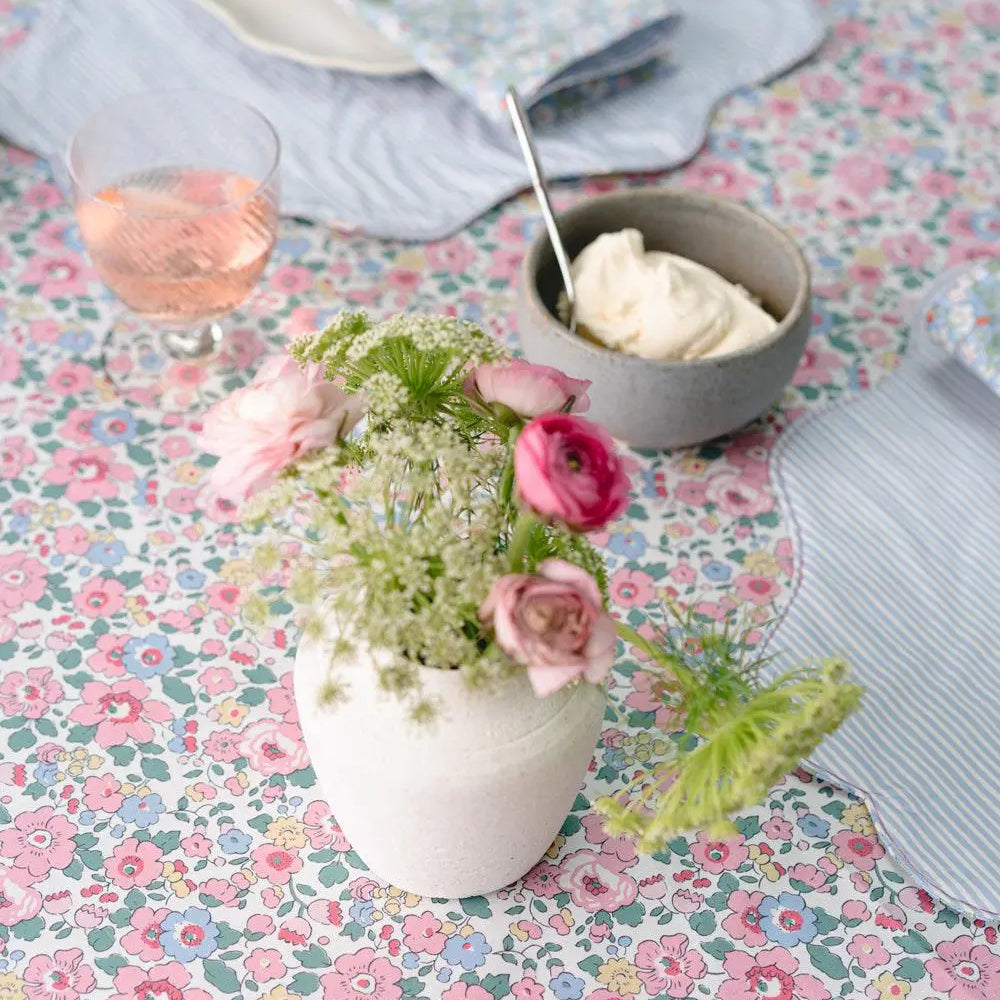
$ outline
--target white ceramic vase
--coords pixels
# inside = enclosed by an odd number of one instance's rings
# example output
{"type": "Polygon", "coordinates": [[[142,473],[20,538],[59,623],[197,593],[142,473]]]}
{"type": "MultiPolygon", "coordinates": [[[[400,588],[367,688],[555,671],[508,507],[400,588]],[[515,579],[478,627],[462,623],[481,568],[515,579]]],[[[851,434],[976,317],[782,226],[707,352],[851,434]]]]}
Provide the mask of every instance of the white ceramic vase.
{"type": "Polygon", "coordinates": [[[601,728],[606,700],[605,687],[584,683],[560,690],[548,698],[537,699],[523,673],[487,691],[468,690],[457,671],[423,670],[424,689],[443,707],[440,716],[429,726],[411,723],[399,701],[378,689],[373,661],[360,655],[353,663],[338,662],[335,676],[348,685],[348,699],[332,706],[319,706],[319,693],[327,674],[327,652],[321,644],[302,641],[295,661],[294,685],[302,729],[320,785],[342,830],[371,871],[388,883],[423,896],[454,898],[490,893],[520,878],[542,857],[563,824],[586,773],[601,728]]]}

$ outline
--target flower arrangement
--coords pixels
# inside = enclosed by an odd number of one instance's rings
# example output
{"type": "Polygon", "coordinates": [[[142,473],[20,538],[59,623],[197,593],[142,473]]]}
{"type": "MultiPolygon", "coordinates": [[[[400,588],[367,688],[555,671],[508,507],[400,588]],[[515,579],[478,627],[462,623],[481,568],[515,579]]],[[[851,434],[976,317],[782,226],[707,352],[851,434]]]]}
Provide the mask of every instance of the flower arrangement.
{"type": "MultiPolygon", "coordinates": [[[[382,688],[404,700],[414,721],[431,720],[438,709],[422,689],[425,669],[457,670],[471,686],[487,686],[523,670],[536,694],[542,698],[573,682],[603,683],[610,673],[619,641],[641,645],[663,671],[663,690],[688,716],[690,736],[675,739],[676,753],[602,808],[615,828],[638,834],[649,847],[676,829],[715,824],[765,791],[853,709],[859,693],[833,664],[802,669],[760,689],[755,670],[731,656],[732,638],[699,631],[700,659],[676,645],[673,629],[652,644],[609,614],[604,560],[585,537],[625,512],[630,491],[624,464],[607,432],[586,418],[589,384],[550,368],[510,358],[495,340],[475,327],[452,319],[406,315],[375,323],[362,313],[343,313],[326,329],[293,342],[288,357],[269,361],[251,384],[215,406],[206,416],[202,447],[220,456],[210,482],[219,495],[244,502],[244,520],[252,527],[289,523],[302,546],[291,560],[274,540],[259,543],[253,557],[263,585],[244,610],[252,622],[297,605],[304,633],[327,641],[333,653],[324,700],[349,695],[335,664],[360,649],[370,652],[382,688]]],[[[698,629],[688,621],[683,630],[689,639],[698,629]]]]}

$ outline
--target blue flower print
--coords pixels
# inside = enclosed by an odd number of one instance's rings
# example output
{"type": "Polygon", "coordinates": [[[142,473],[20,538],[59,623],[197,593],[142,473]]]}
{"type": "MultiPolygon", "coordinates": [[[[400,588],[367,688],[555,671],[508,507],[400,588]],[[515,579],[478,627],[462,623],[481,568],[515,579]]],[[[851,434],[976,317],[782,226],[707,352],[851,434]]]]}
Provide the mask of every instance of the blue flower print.
{"type": "Polygon", "coordinates": [[[814,814],[807,813],[799,816],[797,820],[797,824],[803,832],[809,837],[822,838],[828,835],[830,826],[828,822],[819,817],[814,814]]]}
{"type": "Polygon", "coordinates": [[[375,907],[374,901],[369,900],[356,900],[350,907],[348,912],[351,920],[357,922],[361,927],[366,928],[370,926],[374,921],[373,915],[375,907]]]}
{"type": "Polygon", "coordinates": [[[200,589],[205,581],[205,575],[197,570],[190,568],[186,568],[177,574],[177,582],[180,587],[184,589],[200,589]]]}
{"type": "Polygon", "coordinates": [[[218,843],[223,853],[231,855],[242,855],[247,853],[251,843],[251,836],[233,827],[230,827],[218,835],[218,843]]]}
{"type": "Polygon", "coordinates": [[[812,910],[808,909],[802,896],[792,893],[781,893],[777,898],[765,897],[758,906],[760,929],[769,940],[785,947],[791,948],[800,943],[809,943],[817,935],[816,917],[812,910]]]}
{"type": "Polygon", "coordinates": [[[94,341],[94,337],[89,331],[81,330],[69,330],[62,333],[58,339],[58,343],[61,348],[66,351],[75,354],[82,355],[90,348],[94,341]]]}
{"type": "Polygon", "coordinates": [[[465,937],[459,934],[455,934],[447,938],[442,954],[445,961],[452,965],[461,965],[464,971],[470,972],[483,965],[491,949],[484,934],[480,932],[475,932],[465,937]]]}
{"type": "Polygon", "coordinates": [[[60,767],[58,763],[50,763],[44,762],[39,764],[35,767],[33,775],[35,780],[46,787],[50,787],[56,783],[56,775],[59,771],[60,767]]]}
{"type": "Polygon", "coordinates": [[[19,536],[27,532],[30,526],[30,518],[24,514],[19,514],[10,519],[8,526],[9,531],[19,536]]]}
{"type": "Polygon", "coordinates": [[[638,532],[617,533],[612,535],[608,544],[608,549],[618,555],[633,559],[641,558],[647,550],[647,543],[645,537],[638,532]]]}
{"type": "Polygon", "coordinates": [[[572,975],[566,970],[551,978],[549,985],[551,991],[558,1000],[578,1000],[582,997],[585,983],[583,979],[572,975]]]}
{"type": "Polygon", "coordinates": [[[135,418],[128,410],[121,408],[104,413],[97,414],[93,417],[91,428],[93,436],[103,443],[110,445],[122,442],[127,442],[134,438],[137,430],[135,418]]]}
{"type": "Polygon", "coordinates": [[[606,748],[603,752],[603,764],[617,771],[621,771],[628,767],[624,748],[606,748]]]}
{"type": "Polygon", "coordinates": [[[122,660],[125,669],[134,676],[144,680],[167,673],[174,664],[174,654],[169,642],[165,636],[156,633],[143,637],[136,637],[129,640],[124,646],[122,660]]]}
{"type": "Polygon", "coordinates": [[[88,548],[85,557],[88,561],[99,564],[107,568],[115,567],[122,562],[126,554],[126,546],[120,541],[110,541],[96,542],[88,548]]]}
{"type": "Polygon", "coordinates": [[[159,794],[154,793],[143,796],[131,795],[125,798],[116,813],[125,823],[132,824],[139,829],[146,829],[157,822],[161,813],[166,809],[159,794]]]}
{"type": "Polygon", "coordinates": [[[184,742],[188,734],[188,724],[189,720],[185,718],[177,718],[172,721],[170,727],[171,731],[174,735],[167,744],[169,750],[176,753],[184,752],[189,749],[184,742]]]}
{"type": "Polygon", "coordinates": [[[732,571],[730,566],[724,563],[714,560],[703,563],[701,567],[703,574],[710,580],[714,582],[724,582],[730,579],[732,571]]]}
{"type": "Polygon", "coordinates": [[[979,238],[989,241],[1000,241],[1000,209],[993,209],[974,214],[971,219],[971,228],[979,238]]]}
{"type": "Polygon", "coordinates": [[[217,946],[218,928],[212,921],[209,910],[196,907],[189,907],[182,913],[172,912],[162,921],[159,942],[165,954],[184,963],[207,957],[215,951],[217,946]]]}

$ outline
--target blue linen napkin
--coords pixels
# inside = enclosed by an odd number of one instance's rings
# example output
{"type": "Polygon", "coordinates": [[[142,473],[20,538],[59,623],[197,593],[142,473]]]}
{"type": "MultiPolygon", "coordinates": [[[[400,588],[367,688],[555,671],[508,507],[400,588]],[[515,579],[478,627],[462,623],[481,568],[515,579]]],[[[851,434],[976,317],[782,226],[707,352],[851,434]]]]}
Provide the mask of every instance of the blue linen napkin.
{"type": "Polygon", "coordinates": [[[504,95],[507,86],[515,84],[526,106],[558,93],[584,88],[590,101],[603,96],[662,53],[667,39],[676,25],[677,6],[674,0],[589,0],[585,4],[550,0],[353,0],[355,10],[396,45],[410,53],[431,75],[478,106],[486,115],[500,120],[505,116],[504,95]]]}
{"type": "MultiPolygon", "coordinates": [[[[796,661],[841,654],[852,665],[853,679],[867,688],[861,710],[815,750],[808,766],[866,800],[881,842],[918,883],[939,900],[971,916],[1000,920],[1000,867],[997,862],[1000,801],[995,793],[1000,764],[1000,686],[997,682],[1000,618],[997,614],[1000,549],[997,514],[1000,509],[1000,399],[929,336],[925,326],[928,305],[939,293],[934,289],[919,311],[903,366],[875,388],[814,413],[793,426],[772,455],[772,476],[796,534],[797,591],[768,645],[777,655],[767,670],[775,674],[796,661]]],[[[859,837],[858,852],[871,851],[875,841],[859,837]]]]}
{"type": "MultiPolygon", "coordinates": [[[[443,238],[528,184],[527,172],[510,127],[482,116],[469,102],[423,73],[389,79],[318,69],[250,49],[212,15],[189,0],[144,0],[139,4],[109,3],[105,0],[47,0],[27,40],[0,64],[0,134],[61,164],[69,138],[86,116],[126,94],[165,87],[206,87],[235,96],[259,108],[275,125],[282,138],[283,211],[379,236],[421,240],[443,238]]],[[[676,0],[682,15],[674,39],[678,60],[647,81],[538,131],[536,145],[550,178],[667,167],[689,158],[701,145],[713,106],[729,91],[770,78],[800,61],[821,43],[827,25],[813,0],[676,0]]]]}

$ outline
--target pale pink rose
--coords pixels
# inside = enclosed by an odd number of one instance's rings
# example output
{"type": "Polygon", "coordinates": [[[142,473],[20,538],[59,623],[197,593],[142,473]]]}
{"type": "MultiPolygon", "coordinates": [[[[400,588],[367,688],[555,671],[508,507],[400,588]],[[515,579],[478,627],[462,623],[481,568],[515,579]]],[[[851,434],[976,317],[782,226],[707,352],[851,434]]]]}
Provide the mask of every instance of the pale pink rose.
{"type": "Polygon", "coordinates": [[[671,901],[674,908],[677,912],[686,914],[696,912],[701,908],[705,897],[701,894],[683,888],[676,891],[673,895],[671,901]]]}
{"type": "Polygon", "coordinates": [[[345,851],[350,849],[350,844],[343,832],[332,815],[328,805],[323,801],[315,800],[308,805],[303,815],[303,821],[305,825],[305,832],[313,849],[318,850],[329,848],[334,851],[345,851]]]}
{"type": "Polygon", "coordinates": [[[281,957],[281,953],[276,949],[255,948],[243,959],[243,966],[253,977],[256,982],[262,983],[281,978],[286,974],[286,968],[281,957]]]}
{"type": "Polygon", "coordinates": [[[189,987],[192,975],[180,962],[171,961],[165,964],[146,969],[138,966],[124,966],[114,974],[114,988],[118,991],[111,995],[107,1000],[136,1000],[140,998],[155,997],[159,1000],[213,1000],[212,995],[203,990],[189,987]]]}
{"type": "Polygon", "coordinates": [[[57,761],[64,750],[60,745],[52,742],[46,742],[39,745],[35,751],[38,761],[44,763],[52,763],[57,761]]]}
{"type": "Polygon", "coordinates": [[[564,523],[577,531],[594,531],[614,520],[625,510],[629,501],[629,479],[611,438],[602,427],[572,414],[548,413],[535,418],[525,426],[515,445],[514,466],[518,493],[523,503],[541,517],[564,523]]]}
{"type": "Polygon", "coordinates": [[[869,970],[888,963],[890,956],[877,935],[862,935],[858,934],[852,938],[847,947],[847,951],[862,969],[869,970]]]}
{"type": "Polygon", "coordinates": [[[45,667],[33,667],[23,673],[15,671],[5,674],[0,682],[0,710],[7,716],[21,715],[29,719],[39,719],[48,712],[50,706],[62,699],[64,693],[61,685],[52,679],[52,669],[45,667]]]}
{"type": "Polygon", "coordinates": [[[105,871],[109,879],[122,889],[147,886],[162,874],[163,869],[162,850],[150,841],[140,841],[135,837],[127,839],[115,847],[111,857],[105,860],[104,865],[105,871]]]}
{"type": "Polygon", "coordinates": [[[76,845],[72,838],[77,832],[77,826],[58,813],[50,805],[14,816],[13,823],[0,833],[0,855],[12,859],[11,867],[24,870],[32,882],[42,879],[52,870],[65,869],[73,859],[76,845]]]}
{"type": "Polygon", "coordinates": [[[764,945],[767,940],[765,935],[760,929],[760,919],[759,906],[764,898],[764,893],[759,891],[749,892],[740,888],[731,892],[727,899],[727,906],[730,912],[722,921],[722,927],[733,940],[745,941],[747,946],[755,948],[764,945]]]}
{"type": "Polygon", "coordinates": [[[703,960],[697,952],[691,949],[686,934],[662,936],[659,941],[645,940],[637,945],[635,961],[639,976],[651,996],[663,993],[672,998],[685,998],[691,994],[694,983],[706,975],[707,969],[703,960]]]}
{"type": "Polygon", "coordinates": [[[572,401],[571,412],[585,413],[591,405],[587,390],[591,384],[589,380],[572,379],[554,367],[532,364],[518,358],[507,362],[483,364],[469,375],[464,385],[464,392],[471,398],[488,404],[497,403],[525,419],[561,411],[572,401]]]}
{"type": "Polygon", "coordinates": [[[267,879],[274,885],[286,885],[289,881],[292,874],[302,869],[302,862],[296,850],[282,848],[272,845],[263,845],[256,848],[251,852],[252,866],[254,871],[259,877],[267,879]]]}
{"type": "Polygon", "coordinates": [[[83,963],[83,953],[80,948],[55,950],[52,956],[41,954],[35,955],[29,962],[23,973],[25,994],[28,1000],[77,1000],[81,997],[89,997],[95,985],[95,980],[91,967],[83,963]]]}
{"type": "Polygon", "coordinates": [[[157,962],[165,956],[160,942],[162,931],[162,921],[172,912],[167,908],[154,909],[142,905],[130,915],[130,930],[122,939],[122,946],[126,952],[137,957],[142,962],[157,962]]]}
{"type": "Polygon", "coordinates": [[[221,458],[210,474],[210,485],[215,494],[224,499],[241,500],[270,483],[281,469],[307,452],[326,446],[343,437],[357,424],[364,412],[364,400],[358,396],[348,396],[338,387],[324,380],[320,365],[311,365],[304,371],[289,357],[278,357],[266,362],[251,384],[216,404],[206,414],[199,444],[202,449],[221,458]]]}
{"type": "Polygon", "coordinates": [[[602,910],[612,912],[635,901],[638,894],[638,885],[634,878],[621,870],[621,863],[611,856],[588,850],[580,850],[567,856],[561,863],[560,886],[569,892],[573,903],[590,913],[602,910]]]}
{"type": "Polygon", "coordinates": [[[151,722],[167,723],[173,715],[165,703],[148,698],[149,690],[140,680],[129,678],[109,685],[101,682],[86,682],[81,691],[82,702],[73,709],[69,717],[72,721],[97,726],[95,740],[103,748],[120,745],[132,738],[138,743],[151,742],[154,732],[151,722]]]}
{"type": "Polygon", "coordinates": [[[413,914],[406,916],[403,921],[403,935],[402,940],[404,947],[416,953],[424,953],[432,955],[439,955],[443,950],[448,936],[442,932],[442,922],[430,911],[425,911],[419,915],[413,914]]]}
{"type": "Polygon", "coordinates": [[[120,793],[121,783],[112,773],[106,773],[100,776],[93,776],[87,777],[84,783],[82,799],[84,807],[93,811],[117,812],[125,797],[120,793]]]}
{"type": "Polygon", "coordinates": [[[598,684],[606,678],[613,664],[616,634],[613,620],[602,610],[600,590],[587,572],[564,560],[547,559],[538,566],[537,575],[507,574],[496,581],[479,611],[480,620],[492,627],[498,644],[513,659],[527,668],[528,678],[537,696],[545,697],[571,681],[584,679],[598,684]]]}
{"type": "Polygon", "coordinates": [[[288,775],[307,766],[309,762],[309,756],[298,726],[266,719],[253,723],[245,728],[240,736],[239,749],[247,759],[250,767],[266,777],[276,774],[288,775]]]}
{"type": "Polygon", "coordinates": [[[368,877],[364,876],[359,876],[351,881],[348,887],[351,897],[356,900],[371,900],[375,891],[380,888],[379,883],[368,877]]]}
{"type": "Polygon", "coordinates": [[[42,597],[46,587],[44,566],[39,560],[29,557],[26,552],[15,552],[8,555],[0,555],[0,610],[17,611],[26,603],[34,603],[42,597]]]}
{"type": "Polygon", "coordinates": [[[334,961],[334,970],[319,977],[323,990],[323,1000],[357,1000],[361,997],[369,997],[373,1000],[398,1000],[402,995],[402,988],[397,985],[403,974],[386,957],[377,957],[373,949],[365,948],[353,954],[341,954],[334,961]]]}
{"type": "Polygon", "coordinates": [[[0,862],[0,896],[4,901],[4,905],[0,907],[0,925],[10,927],[33,918],[38,914],[42,907],[42,895],[30,885],[35,880],[24,867],[10,867],[0,862]]]}

